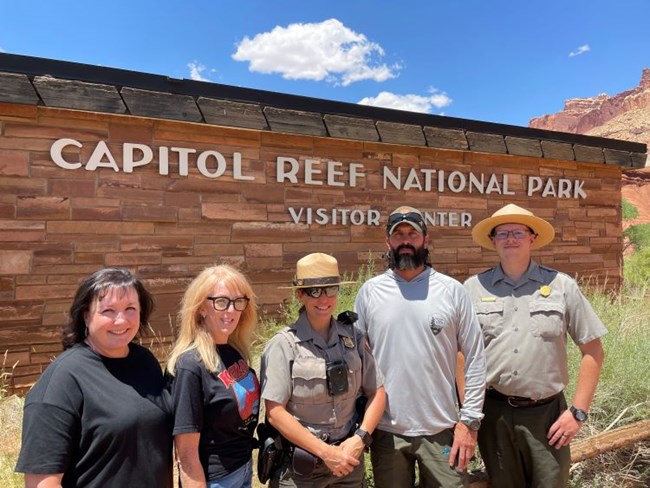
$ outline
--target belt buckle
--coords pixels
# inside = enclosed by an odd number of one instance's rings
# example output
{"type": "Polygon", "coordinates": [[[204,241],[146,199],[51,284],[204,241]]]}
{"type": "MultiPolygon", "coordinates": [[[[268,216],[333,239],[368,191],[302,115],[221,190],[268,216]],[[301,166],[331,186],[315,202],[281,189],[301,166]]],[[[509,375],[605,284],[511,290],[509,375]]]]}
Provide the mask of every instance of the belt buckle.
{"type": "Polygon", "coordinates": [[[515,408],[519,408],[521,406],[512,402],[516,402],[515,398],[511,396],[508,396],[507,398],[507,402],[511,407],[515,408]]]}
{"type": "Polygon", "coordinates": [[[518,399],[512,396],[508,396],[507,401],[510,406],[514,408],[524,408],[531,407],[537,405],[538,401],[530,399],[518,399]]]}

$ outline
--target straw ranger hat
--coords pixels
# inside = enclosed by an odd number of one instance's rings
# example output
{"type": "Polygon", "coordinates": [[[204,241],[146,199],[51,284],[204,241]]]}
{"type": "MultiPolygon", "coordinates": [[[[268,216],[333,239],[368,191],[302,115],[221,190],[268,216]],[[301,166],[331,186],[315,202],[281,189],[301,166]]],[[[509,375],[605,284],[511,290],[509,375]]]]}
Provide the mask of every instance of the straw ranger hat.
{"type": "Polygon", "coordinates": [[[537,217],[531,212],[514,204],[508,204],[495,212],[489,217],[476,224],[472,230],[472,237],[475,242],[485,248],[493,250],[495,249],[490,236],[493,229],[497,226],[503,224],[522,224],[532,229],[538,235],[530,249],[538,249],[548,244],[554,239],[555,231],[552,225],[544,219],[537,217]]]}
{"type": "Polygon", "coordinates": [[[354,281],[342,281],[339,272],[337,260],[332,256],[322,253],[312,253],[301,258],[297,263],[296,275],[293,281],[293,286],[284,286],[279,288],[285,289],[289,288],[293,289],[300,288],[323,287],[343,285],[357,283],[354,281]]]}

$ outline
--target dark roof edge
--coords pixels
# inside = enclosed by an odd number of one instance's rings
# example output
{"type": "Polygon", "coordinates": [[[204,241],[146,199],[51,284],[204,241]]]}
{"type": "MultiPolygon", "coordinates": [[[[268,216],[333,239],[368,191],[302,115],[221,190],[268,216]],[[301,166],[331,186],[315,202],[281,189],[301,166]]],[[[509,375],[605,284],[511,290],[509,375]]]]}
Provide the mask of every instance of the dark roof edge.
{"type": "Polygon", "coordinates": [[[58,78],[125,87],[129,87],[195,97],[205,97],[252,103],[286,109],[363,118],[406,124],[470,131],[526,138],[535,138],[641,153],[647,153],[646,145],[641,143],[495,123],[367,106],[356,104],[233,86],[207,82],[173,78],[166,76],[72,62],[5,53],[0,53],[0,71],[24,74],[31,77],[48,75],[58,78]]]}

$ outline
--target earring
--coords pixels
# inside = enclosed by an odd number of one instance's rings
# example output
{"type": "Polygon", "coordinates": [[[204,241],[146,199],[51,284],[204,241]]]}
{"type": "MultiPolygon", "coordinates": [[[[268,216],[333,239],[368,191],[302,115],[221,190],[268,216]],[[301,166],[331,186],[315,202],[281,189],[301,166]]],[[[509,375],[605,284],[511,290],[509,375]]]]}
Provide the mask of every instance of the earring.
{"type": "Polygon", "coordinates": [[[85,327],[84,333],[84,337],[88,337],[89,330],[88,329],[87,324],[85,327]]]}

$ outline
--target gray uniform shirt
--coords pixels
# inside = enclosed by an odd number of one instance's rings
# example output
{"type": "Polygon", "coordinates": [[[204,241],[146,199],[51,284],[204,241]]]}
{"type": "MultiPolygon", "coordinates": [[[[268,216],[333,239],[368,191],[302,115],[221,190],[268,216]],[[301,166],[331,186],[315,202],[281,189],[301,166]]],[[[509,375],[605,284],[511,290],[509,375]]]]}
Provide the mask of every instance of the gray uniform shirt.
{"type": "Polygon", "coordinates": [[[369,280],[361,287],[355,302],[355,309],[359,316],[358,325],[367,335],[373,353],[384,376],[387,396],[387,407],[379,425],[380,430],[410,436],[433,435],[453,426],[459,420],[456,405],[455,376],[457,352],[462,350],[466,359],[466,378],[465,401],[459,415],[464,419],[481,419],[485,388],[485,360],[481,330],[469,298],[461,283],[428,267],[411,281],[405,280],[391,270],[369,280]]]}
{"type": "Polygon", "coordinates": [[[326,433],[332,441],[344,438],[350,431],[355,420],[355,403],[360,391],[369,397],[383,384],[383,378],[376,365],[363,334],[356,334],[352,327],[332,319],[329,338],[326,342],[320,335],[314,332],[303,311],[295,323],[286,329],[287,333],[279,332],[268,342],[262,354],[260,375],[261,381],[261,397],[283,405],[298,421],[315,435],[319,437],[326,433]],[[328,394],[326,376],[326,362],[345,360],[348,368],[348,392],[334,396],[328,394]]]}
{"type": "Polygon", "coordinates": [[[568,383],[567,347],[567,332],[576,344],[585,344],[605,334],[607,330],[573,279],[567,275],[531,261],[528,269],[518,283],[513,283],[499,266],[469,278],[465,284],[474,304],[484,335],[487,363],[487,385],[503,394],[538,399],[546,398],[562,391],[568,383]]]}

